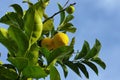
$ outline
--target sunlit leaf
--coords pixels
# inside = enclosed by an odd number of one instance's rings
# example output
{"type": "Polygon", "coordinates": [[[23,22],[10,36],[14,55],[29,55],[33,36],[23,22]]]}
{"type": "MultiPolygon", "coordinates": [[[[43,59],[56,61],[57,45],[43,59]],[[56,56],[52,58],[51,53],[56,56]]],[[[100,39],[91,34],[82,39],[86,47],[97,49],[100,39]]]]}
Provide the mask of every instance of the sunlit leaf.
{"type": "Polygon", "coordinates": [[[93,62],[83,61],[83,63],[87,65],[98,75],[98,69],[95,64],[91,63],[93,62]]]}
{"type": "Polygon", "coordinates": [[[47,75],[44,70],[44,69],[39,66],[30,65],[28,66],[23,70],[23,74],[25,77],[32,78],[43,78],[47,76],[47,75]]]}
{"type": "Polygon", "coordinates": [[[85,57],[87,53],[88,53],[90,49],[89,44],[87,41],[84,41],[84,43],[82,49],[75,57],[75,59],[80,59],[84,57],[84,55],[85,57]]]}
{"type": "Polygon", "coordinates": [[[15,56],[16,52],[17,54],[18,48],[15,42],[10,38],[9,37],[8,30],[4,28],[0,28],[0,43],[2,43],[9,51],[12,56],[15,56]]]}
{"type": "Polygon", "coordinates": [[[39,46],[38,48],[37,44],[33,44],[30,49],[27,53],[26,56],[29,60],[29,64],[34,65],[36,65],[38,61],[39,53],[39,46]]]}
{"type": "Polygon", "coordinates": [[[54,28],[53,19],[50,19],[46,21],[43,25],[43,31],[46,31],[44,32],[48,31],[48,32],[52,30],[54,28]]]}
{"type": "Polygon", "coordinates": [[[18,48],[19,50],[17,55],[20,56],[26,55],[25,54],[25,53],[27,50],[29,46],[29,42],[25,33],[20,29],[16,27],[12,26],[11,25],[8,29],[8,32],[11,38],[15,41],[18,46],[18,48]]]}
{"type": "Polygon", "coordinates": [[[36,3],[36,4],[28,9],[25,14],[24,19],[24,24],[25,34],[26,32],[28,39],[29,37],[29,41],[31,45],[35,43],[36,43],[36,42],[40,37],[42,32],[43,26],[42,20],[43,14],[43,10],[40,3],[36,3]]]}
{"type": "Polygon", "coordinates": [[[98,57],[94,58],[91,60],[96,63],[102,67],[104,70],[106,68],[106,64],[98,57]]]}
{"type": "Polygon", "coordinates": [[[57,69],[53,66],[50,68],[50,80],[61,80],[60,75],[57,69]]]}
{"type": "MultiPolygon", "coordinates": [[[[61,25],[64,20],[65,18],[65,12],[63,11],[60,13],[60,23],[61,25]]],[[[58,4],[59,10],[63,10],[63,8],[58,2],[58,4]]]]}

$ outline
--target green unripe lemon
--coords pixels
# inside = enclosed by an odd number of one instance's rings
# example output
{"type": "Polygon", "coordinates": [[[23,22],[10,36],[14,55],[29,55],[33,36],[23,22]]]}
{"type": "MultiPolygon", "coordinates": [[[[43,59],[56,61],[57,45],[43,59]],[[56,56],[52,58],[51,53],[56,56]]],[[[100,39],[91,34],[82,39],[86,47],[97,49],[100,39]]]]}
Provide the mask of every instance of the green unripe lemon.
{"type": "Polygon", "coordinates": [[[71,14],[75,11],[75,7],[71,5],[72,6],[70,6],[66,8],[66,12],[69,14],[71,14]]]}

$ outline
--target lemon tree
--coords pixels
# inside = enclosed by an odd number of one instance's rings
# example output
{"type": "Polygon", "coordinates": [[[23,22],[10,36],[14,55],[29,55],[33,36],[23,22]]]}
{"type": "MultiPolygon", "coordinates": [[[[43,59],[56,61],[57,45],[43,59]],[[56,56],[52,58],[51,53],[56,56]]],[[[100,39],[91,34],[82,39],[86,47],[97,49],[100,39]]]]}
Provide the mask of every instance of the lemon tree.
{"type": "Polygon", "coordinates": [[[1,61],[0,62],[0,80],[29,80],[45,78],[50,75],[50,80],[61,80],[60,74],[57,65],[61,66],[63,70],[64,76],[67,77],[68,73],[68,67],[79,76],[81,77],[80,73],[82,72],[85,76],[87,78],[89,78],[89,74],[88,69],[90,68],[98,75],[99,71],[96,65],[98,64],[101,68],[105,69],[106,67],[105,63],[102,60],[99,56],[99,52],[101,48],[101,44],[99,40],[97,38],[92,48],[90,47],[88,42],[84,41],[82,49],[75,53],[74,44],[75,46],[75,37],[74,37],[70,40],[68,33],[75,33],[77,29],[76,28],[72,22],[74,18],[75,3],[68,4],[69,0],[64,4],[66,5],[60,5],[62,4],[58,3],[58,7],[59,11],[57,11],[50,16],[47,15],[50,13],[46,13],[46,7],[49,6],[52,1],[48,0],[39,0],[34,3],[30,2],[30,0],[26,0],[22,2],[28,4],[28,9],[26,10],[22,9],[22,7],[18,4],[12,4],[11,6],[14,10],[13,12],[9,12],[5,13],[5,15],[0,18],[0,23],[2,23],[8,25],[8,29],[1,27],[0,28],[0,43],[6,47],[8,51],[8,56],[6,60],[10,63],[5,63],[1,61]],[[55,27],[54,19],[56,15],[60,15],[59,24],[55,27]],[[74,52],[75,54],[73,55],[74,52]]]}

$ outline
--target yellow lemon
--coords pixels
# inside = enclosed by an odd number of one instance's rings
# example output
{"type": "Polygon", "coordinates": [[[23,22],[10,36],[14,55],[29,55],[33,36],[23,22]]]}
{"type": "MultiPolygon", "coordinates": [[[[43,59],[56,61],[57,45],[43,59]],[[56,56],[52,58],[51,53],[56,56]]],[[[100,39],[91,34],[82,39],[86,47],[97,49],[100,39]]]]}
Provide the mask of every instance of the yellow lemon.
{"type": "Polygon", "coordinates": [[[53,49],[53,42],[51,38],[45,37],[47,38],[44,38],[41,42],[41,46],[46,48],[50,50],[53,49]]]}
{"type": "Polygon", "coordinates": [[[59,32],[56,34],[55,35],[53,38],[54,48],[57,48],[63,46],[67,46],[69,42],[69,39],[67,34],[60,32],[59,32]]]}

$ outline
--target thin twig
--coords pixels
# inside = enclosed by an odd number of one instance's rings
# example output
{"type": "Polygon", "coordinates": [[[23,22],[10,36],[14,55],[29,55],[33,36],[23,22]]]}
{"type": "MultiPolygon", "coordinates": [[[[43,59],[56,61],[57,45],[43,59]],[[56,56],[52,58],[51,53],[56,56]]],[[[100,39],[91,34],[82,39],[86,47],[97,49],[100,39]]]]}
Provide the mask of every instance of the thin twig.
{"type": "MultiPolygon", "coordinates": [[[[43,23],[44,23],[50,19],[51,19],[57,15],[58,14],[65,11],[67,8],[67,7],[55,13],[50,17],[43,21],[43,23]]],[[[76,5],[75,4],[77,3],[73,3],[68,6],[76,5]]]]}
{"type": "Polygon", "coordinates": [[[64,4],[63,8],[68,4],[70,0],[66,0],[68,1],[64,4]]]}

